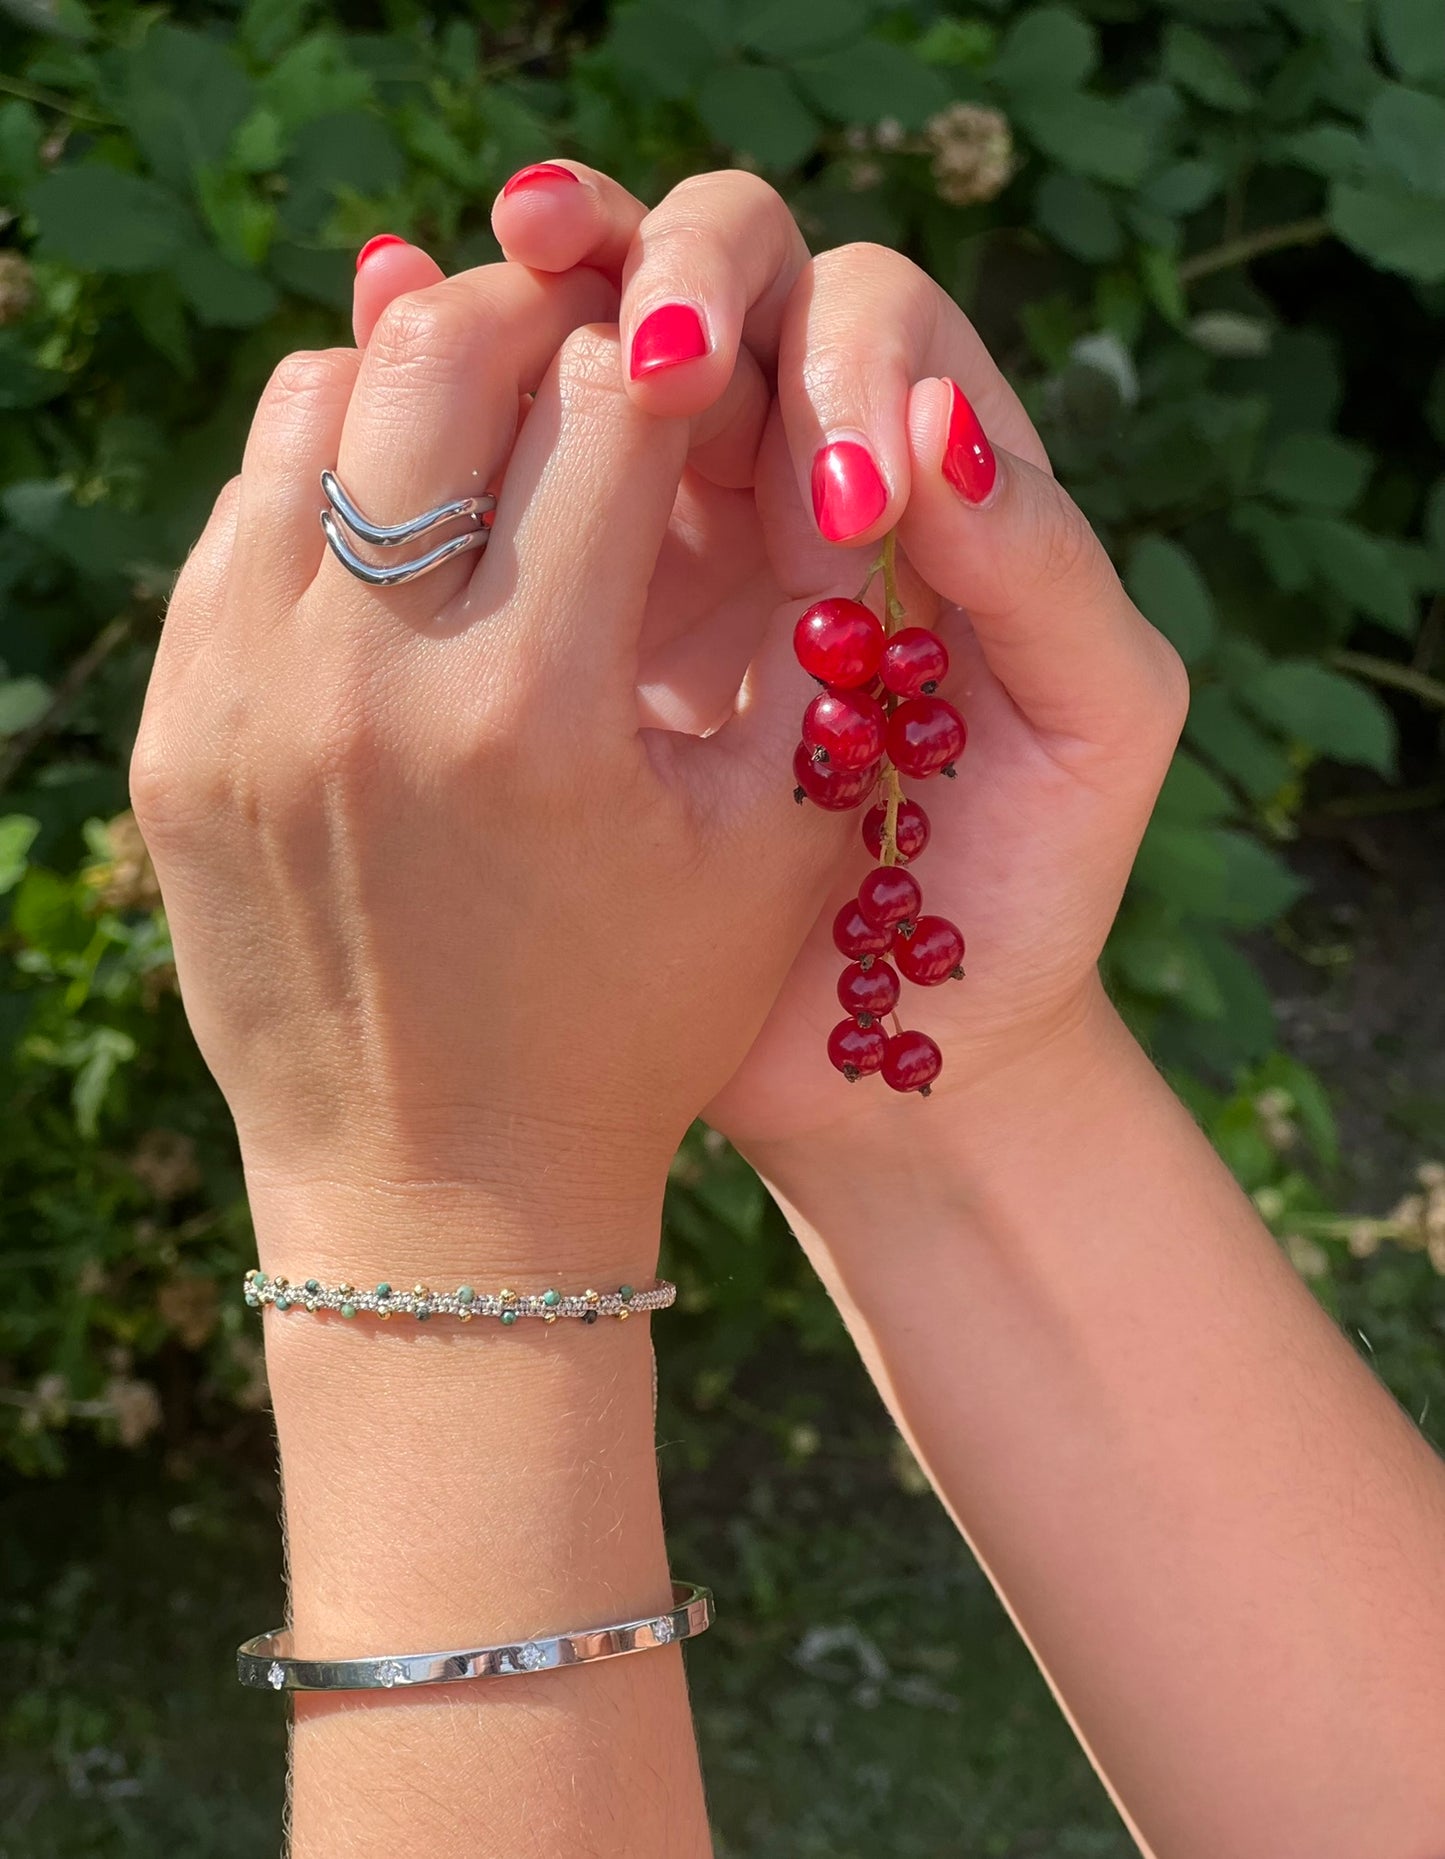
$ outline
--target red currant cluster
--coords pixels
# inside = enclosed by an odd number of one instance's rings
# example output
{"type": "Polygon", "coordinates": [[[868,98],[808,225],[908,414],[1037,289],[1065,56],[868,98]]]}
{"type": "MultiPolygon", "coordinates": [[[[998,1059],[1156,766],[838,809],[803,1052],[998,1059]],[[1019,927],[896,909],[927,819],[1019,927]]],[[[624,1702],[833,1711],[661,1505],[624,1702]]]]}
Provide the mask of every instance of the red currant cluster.
{"type": "Polygon", "coordinates": [[[881,795],[864,816],[861,837],[877,864],[834,920],[833,943],[848,962],[838,982],[838,999],[849,1016],[833,1029],[828,1041],[829,1060],[850,1082],[879,1071],[891,1089],[927,1093],[943,1066],[940,1048],[924,1032],[901,1029],[895,1013],[903,979],[928,987],[963,975],[964,939],[955,924],[941,916],[921,914],[922,888],[904,866],[921,854],[929,840],[929,818],[919,803],[902,795],[899,779],[951,775],[967,738],[960,713],[935,693],[950,664],[945,646],[933,631],[894,623],[903,616],[893,586],[891,550],[881,558],[888,590],[888,627],[860,599],[830,598],[812,605],[798,620],[793,642],[800,665],[825,687],[804,712],[801,741],[794,755],[795,797],[833,811],[851,810],[881,789],[881,795]],[[889,1035],[878,1022],[892,1015],[894,1031],[889,1035]]]}

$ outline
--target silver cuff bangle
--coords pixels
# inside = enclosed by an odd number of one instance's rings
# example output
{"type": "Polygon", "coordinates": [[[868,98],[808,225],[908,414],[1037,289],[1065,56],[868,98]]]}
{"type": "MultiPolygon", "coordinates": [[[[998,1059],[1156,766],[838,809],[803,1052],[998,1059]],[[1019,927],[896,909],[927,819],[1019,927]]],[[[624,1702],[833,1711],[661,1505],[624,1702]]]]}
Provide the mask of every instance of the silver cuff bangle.
{"type": "Polygon", "coordinates": [[[673,1583],[673,1608],[667,1613],[626,1622],[484,1648],[351,1659],[309,1660],[292,1657],[290,1629],[280,1629],[246,1641],[237,1652],[238,1677],[242,1686],[279,1691],[338,1691],[392,1689],[534,1674],[664,1647],[705,1633],[714,1617],[712,1592],[702,1586],[673,1583]]]}

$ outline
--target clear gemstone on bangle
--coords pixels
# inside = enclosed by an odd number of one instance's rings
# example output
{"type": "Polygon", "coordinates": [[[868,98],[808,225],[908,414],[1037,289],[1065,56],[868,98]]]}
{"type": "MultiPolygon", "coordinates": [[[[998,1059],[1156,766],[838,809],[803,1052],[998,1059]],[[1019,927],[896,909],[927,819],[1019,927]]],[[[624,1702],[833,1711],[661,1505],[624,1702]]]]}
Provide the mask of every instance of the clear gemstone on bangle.
{"type": "Polygon", "coordinates": [[[675,1630],[672,1620],[668,1617],[659,1617],[650,1624],[654,1637],[659,1644],[668,1644],[675,1638],[675,1630]]]}
{"type": "Polygon", "coordinates": [[[520,1647],[516,1655],[516,1663],[522,1670],[530,1672],[538,1670],[546,1664],[546,1652],[537,1644],[529,1642],[520,1647]]]}
{"type": "Polygon", "coordinates": [[[406,1680],[406,1670],[397,1660],[385,1660],[377,1667],[376,1678],[383,1687],[390,1688],[406,1680]]]}
{"type": "Polygon", "coordinates": [[[285,1674],[284,1669],[279,1662],[273,1661],[267,1672],[267,1679],[272,1688],[279,1691],[283,1687],[285,1680],[285,1674]]]}

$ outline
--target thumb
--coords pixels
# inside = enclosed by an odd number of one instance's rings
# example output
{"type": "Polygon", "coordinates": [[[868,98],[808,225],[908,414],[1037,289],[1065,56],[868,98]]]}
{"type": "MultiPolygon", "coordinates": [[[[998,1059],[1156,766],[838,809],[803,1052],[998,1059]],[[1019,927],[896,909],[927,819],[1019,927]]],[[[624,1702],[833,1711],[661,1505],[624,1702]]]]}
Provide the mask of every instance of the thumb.
{"type": "Polygon", "coordinates": [[[910,394],[908,424],[912,471],[911,492],[898,532],[909,561],[928,584],[965,612],[990,668],[1024,716],[1041,732],[1118,752],[1145,741],[1152,756],[1160,734],[1179,731],[1188,693],[1187,675],[1171,644],[1145,620],[1126,593],[1103,547],[1079,508],[1049,473],[991,445],[964,394],[951,379],[918,382],[910,394]]]}

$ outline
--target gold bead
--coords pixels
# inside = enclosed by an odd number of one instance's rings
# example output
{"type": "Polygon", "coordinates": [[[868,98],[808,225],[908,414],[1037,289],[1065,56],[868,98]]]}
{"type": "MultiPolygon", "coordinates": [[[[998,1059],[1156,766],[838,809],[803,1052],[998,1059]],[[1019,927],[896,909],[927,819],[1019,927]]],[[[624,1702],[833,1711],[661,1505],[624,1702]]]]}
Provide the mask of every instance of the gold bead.
{"type": "Polygon", "coordinates": [[[418,1283],[413,1288],[413,1294],[416,1298],[423,1299],[429,1298],[431,1294],[429,1289],[426,1285],[418,1283]]]}
{"type": "Polygon", "coordinates": [[[513,1289],[504,1287],[499,1294],[500,1299],[502,1303],[507,1304],[515,1302],[517,1294],[513,1289]]]}
{"type": "Polygon", "coordinates": [[[338,1295],[344,1300],[348,1301],[355,1295],[355,1287],[348,1283],[342,1283],[337,1287],[338,1295]]]}
{"type": "Polygon", "coordinates": [[[459,1321],[464,1322],[472,1321],[473,1313],[470,1308],[463,1306],[456,1313],[459,1321]]]}
{"type": "Polygon", "coordinates": [[[551,1324],[556,1322],[558,1314],[555,1309],[547,1308],[542,1311],[542,1316],[544,1323],[551,1324]]]}
{"type": "Polygon", "coordinates": [[[594,1306],[600,1304],[600,1294],[594,1289],[588,1288],[583,1295],[585,1300],[589,1305],[594,1306]]]}
{"type": "Polygon", "coordinates": [[[389,1321],[392,1314],[391,1310],[384,1304],[381,1304],[374,1313],[380,1321],[389,1321]]]}
{"type": "Polygon", "coordinates": [[[619,1321],[626,1321],[632,1314],[626,1304],[621,1304],[616,1312],[616,1316],[619,1321]]]}

